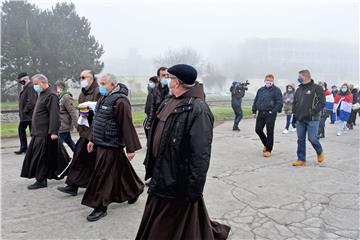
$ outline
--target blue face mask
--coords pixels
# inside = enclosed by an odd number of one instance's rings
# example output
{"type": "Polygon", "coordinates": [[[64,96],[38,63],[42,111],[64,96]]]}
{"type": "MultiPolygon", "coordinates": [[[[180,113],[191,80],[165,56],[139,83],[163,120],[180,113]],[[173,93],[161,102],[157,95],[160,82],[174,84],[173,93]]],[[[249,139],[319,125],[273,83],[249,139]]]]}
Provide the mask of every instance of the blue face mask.
{"type": "Polygon", "coordinates": [[[161,81],[162,85],[167,86],[165,85],[169,86],[171,79],[169,78],[162,78],[161,81]]]}
{"type": "Polygon", "coordinates": [[[304,81],[305,80],[301,77],[300,76],[297,80],[301,85],[304,81]]]}
{"type": "Polygon", "coordinates": [[[341,91],[344,93],[346,93],[348,89],[346,88],[341,88],[341,91]]]}
{"type": "Polygon", "coordinates": [[[41,89],[40,85],[36,84],[38,85],[33,85],[34,90],[38,93],[42,92],[41,91],[41,89]]]}
{"type": "Polygon", "coordinates": [[[100,86],[99,89],[99,91],[102,96],[106,96],[108,92],[108,89],[106,87],[102,86],[100,86]]]}

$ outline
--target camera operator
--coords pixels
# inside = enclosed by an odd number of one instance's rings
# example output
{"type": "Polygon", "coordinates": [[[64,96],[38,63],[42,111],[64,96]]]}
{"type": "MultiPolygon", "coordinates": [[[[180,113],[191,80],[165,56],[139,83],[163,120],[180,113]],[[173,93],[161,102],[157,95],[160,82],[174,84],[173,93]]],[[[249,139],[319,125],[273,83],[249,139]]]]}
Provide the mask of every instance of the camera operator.
{"type": "Polygon", "coordinates": [[[247,81],[244,83],[233,81],[231,87],[230,86],[231,98],[231,103],[233,110],[235,114],[234,124],[233,127],[233,131],[240,131],[239,126],[238,126],[243,116],[242,105],[241,107],[242,101],[243,96],[244,98],[245,92],[248,88],[246,86],[250,84],[247,81]]]}

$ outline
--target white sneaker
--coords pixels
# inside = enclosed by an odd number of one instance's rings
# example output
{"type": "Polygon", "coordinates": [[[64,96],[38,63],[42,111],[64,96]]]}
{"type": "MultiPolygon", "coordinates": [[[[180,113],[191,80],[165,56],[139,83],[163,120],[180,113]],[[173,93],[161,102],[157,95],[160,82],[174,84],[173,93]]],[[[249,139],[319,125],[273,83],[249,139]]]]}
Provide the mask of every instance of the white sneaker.
{"type": "Polygon", "coordinates": [[[286,129],[284,129],[282,133],[285,134],[287,134],[289,131],[286,129]]]}
{"type": "Polygon", "coordinates": [[[292,128],[291,130],[292,132],[296,132],[297,131],[296,128],[292,128]]]}
{"type": "Polygon", "coordinates": [[[339,136],[342,134],[339,132],[338,131],[336,135],[339,136]]]}

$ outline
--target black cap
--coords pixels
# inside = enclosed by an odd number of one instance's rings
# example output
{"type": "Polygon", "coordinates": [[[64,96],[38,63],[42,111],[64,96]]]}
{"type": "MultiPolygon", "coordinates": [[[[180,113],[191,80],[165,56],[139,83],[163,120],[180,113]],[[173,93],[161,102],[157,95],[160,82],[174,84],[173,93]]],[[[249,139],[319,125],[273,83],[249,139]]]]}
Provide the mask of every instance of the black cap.
{"type": "Polygon", "coordinates": [[[20,79],[26,76],[28,76],[27,72],[22,72],[18,74],[18,79],[20,79]]]}
{"type": "Polygon", "coordinates": [[[195,83],[197,77],[197,73],[196,69],[189,65],[183,64],[178,64],[169,68],[167,71],[171,74],[175,76],[184,83],[190,85],[191,85],[195,83]]]}

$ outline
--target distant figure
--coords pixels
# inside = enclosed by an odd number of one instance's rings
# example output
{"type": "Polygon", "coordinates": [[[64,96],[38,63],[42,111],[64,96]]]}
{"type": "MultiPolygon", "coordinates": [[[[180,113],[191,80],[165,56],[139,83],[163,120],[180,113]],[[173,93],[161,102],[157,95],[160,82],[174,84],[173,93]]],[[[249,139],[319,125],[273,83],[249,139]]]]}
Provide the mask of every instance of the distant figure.
{"type": "Polygon", "coordinates": [[[353,128],[356,124],[356,118],[357,114],[360,110],[360,95],[357,88],[353,88],[351,91],[351,93],[353,96],[352,108],[350,117],[348,121],[347,125],[350,130],[354,129],[353,128]]]}
{"type": "MultiPolygon", "coordinates": [[[[337,86],[335,85],[334,84],[331,88],[331,91],[332,93],[334,99],[335,97],[338,92],[337,86]]],[[[331,115],[331,119],[330,117],[331,121],[330,124],[334,124],[336,121],[336,112],[333,112],[331,115]]]]}
{"type": "Polygon", "coordinates": [[[231,87],[230,86],[231,98],[231,105],[235,115],[234,123],[233,127],[233,131],[240,131],[239,126],[239,124],[241,120],[243,117],[242,103],[242,99],[245,95],[245,89],[242,85],[235,81],[233,81],[231,87]]]}
{"type": "Polygon", "coordinates": [[[348,120],[349,120],[351,113],[353,98],[353,96],[350,91],[347,84],[345,83],[341,86],[340,90],[335,97],[334,111],[335,110],[336,111],[338,120],[339,120],[339,125],[337,131],[337,136],[341,135],[348,130],[346,125],[348,120]]]}
{"type": "Polygon", "coordinates": [[[261,87],[257,92],[252,108],[253,117],[256,118],[256,125],[255,130],[259,137],[264,147],[263,150],[263,157],[271,157],[272,153],[274,141],[274,130],[277,113],[281,113],[283,105],[282,94],[281,90],[276,86],[274,84],[274,76],[271,74],[266,75],[264,80],[265,86],[261,87]],[[266,125],[266,136],[263,130],[266,125]]]}
{"type": "Polygon", "coordinates": [[[153,123],[149,137],[146,158],[146,179],[151,178],[146,205],[137,235],[135,240],[191,240],[210,239],[225,240],[228,236],[231,227],[210,220],[203,198],[203,191],[210,160],[214,118],[208,106],[204,100],[205,95],[203,89],[203,85],[196,81],[197,73],[193,67],[183,64],[179,64],[168,69],[169,87],[172,95],[161,104],[153,123]]]}
{"type": "Polygon", "coordinates": [[[144,185],[142,181],[136,173],[130,162],[135,157],[135,151],[141,149],[140,141],[132,121],[131,106],[127,97],[128,93],[127,87],[121,83],[117,83],[116,77],[112,74],[106,74],[101,77],[99,91],[102,96],[98,101],[96,107],[96,112],[92,127],[92,135],[87,147],[88,152],[93,152],[96,148],[96,161],[95,168],[83,197],[81,203],[94,209],[87,217],[87,221],[96,221],[107,215],[107,206],[113,202],[123,202],[128,201],[129,204],[134,204],[144,189],[144,185]]]}
{"type": "Polygon", "coordinates": [[[47,187],[47,179],[58,179],[61,172],[65,169],[69,162],[70,158],[58,136],[60,126],[59,107],[59,101],[55,91],[49,87],[48,79],[43,74],[37,74],[32,77],[34,89],[39,95],[37,100],[32,119],[31,141],[22,166],[21,177],[30,178],[35,178],[36,182],[28,187],[29,190],[47,187]]]}
{"type": "Polygon", "coordinates": [[[160,67],[157,71],[157,75],[158,81],[155,85],[155,86],[152,92],[152,96],[151,109],[150,113],[145,125],[145,129],[148,131],[150,130],[152,123],[154,120],[157,111],[159,107],[164,100],[169,94],[169,90],[168,85],[169,79],[165,78],[167,68],[165,67],[160,67]]]}
{"type": "Polygon", "coordinates": [[[31,133],[31,122],[33,113],[37,98],[37,94],[33,88],[33,85],[27,73],[23,72],[18,75],[18,83],[23,85],[22,89],[19,95],[19,117],[20,121],[18,127],[18,134],[20,141],[20,149],[14,153],[18,155],[21,154],[26,153],[28,145],[27,144],[26,128],[28,127],[31,133]]]}
{"type": "Polygon", "coordinates": [[[295,90],[295,86],[292,84],[290,84],[286,86],[286,90],[283,95],[283,110],[286,116],[286,125],[284,131],[283,129],[283,134],[287,134],[289,131],[290,124],[291,124],[293,128],[292,129],[293,132],[296,131],[296,119],[294,115],[292,110],[292,106],[294,98],[295,90]]]}
{"type": "MultiPolygon", "coordinates": [[[[94,112],[88,105],[80,110],[80,116],[86,119],[85,123],[78,122],[78,129],[80,138],[78,140],[76,144],[74,153],[66,181],[65,180],[66,186],[56,188],[60,191],[73,196],[77,196],[78,188],[81,187],[86,188],[88,184],[95,167],[95,152],[88,153],[87,149],[87,145],[90,139],[91,133],[91,127],[93,122],[94,112]]],[[[80,80],[81,92],[78,100],[79,104],[85,104],[91,102],[96,102],[100,98],[99,87],[94,74],[91,70],[83,70],[80,74],[80,80]]]]}
{"type": "Polygon", "coordinates": [[[300,84],[295,93],[293,105],[293,111],[296,117],[297,121],[297,134],[298,138],[297,143],[297,156],[298,160],[292,163],[292,165],[297,167],[304,166],[306,161],[306,134],[308,135],[308,139],[311,143],[316,152],[318,162],[321,163],[325,160],[323,150],[317,135],[318,131],[320,118],[320,114],[325,104],[325,97],[324,90],[311,79],[311,75],[309,70],[303,70],[299,72],[298,81],[300,84]]]}
{"type": "Polygon", "coordinates": [[[149,80],[147,88],[148,92],[148,93],[145,105],[145,109],[144,111],[146,115],[143,126],[144,126],[145,134],[147,138],[148,136],[148,130],[146,126],[147,124],[147,122],[151,113],[151,110],[153,98],[154,90],[159,80],[157,76],[154,76],[149,79],[149,80]]]}
{"type": "Polygon", "coordinates": [[[325,96],[325,106],[321,112],[321,115],[319,124],[318,137],[320,138],[324,138],[325,136],[325,125],[327,118],[331,116],[333,112],[334,104],[334,98],[332,93],[331,90],[327,89],[327,85],[326,82],[322,82],[320,81],[318,85],[323,88],[325,96]]]}
{"type": "Polygon", "coordinates": [[[71,132],[75,126],[76,129],[77,127],[78,114],[74,105],[74,101],[72,95],[67,90],[66,84],[62,81],[57,81],[55,84],[56,89],[59,97],[60,109],[60,120],[61,124],[59,129],[60,139],[68,145],[73,152],[75,151],[75,144],[71,136],[71,132]]]}

